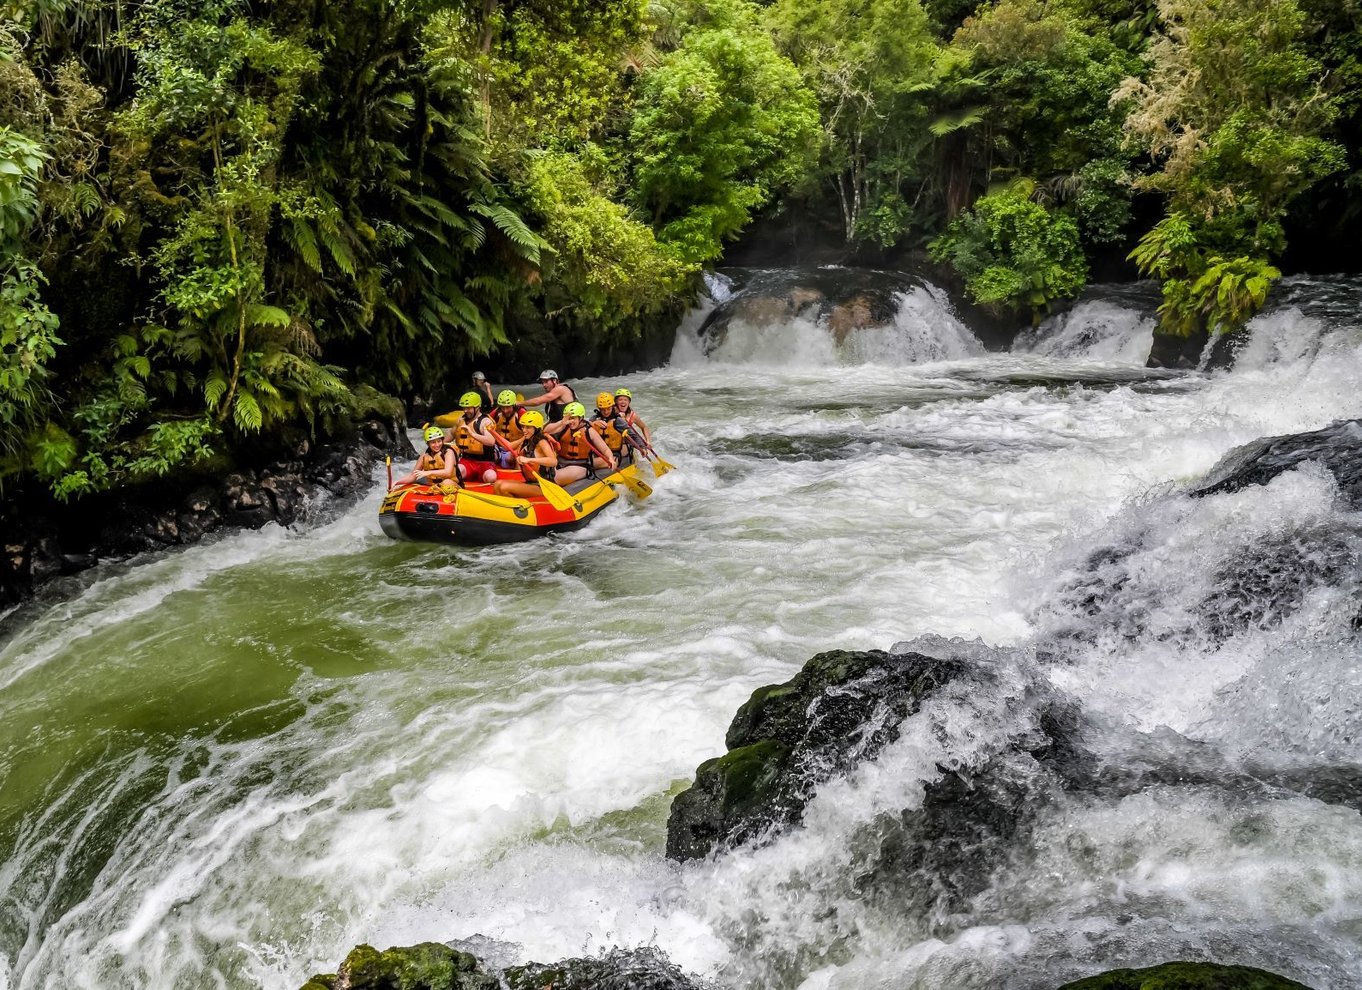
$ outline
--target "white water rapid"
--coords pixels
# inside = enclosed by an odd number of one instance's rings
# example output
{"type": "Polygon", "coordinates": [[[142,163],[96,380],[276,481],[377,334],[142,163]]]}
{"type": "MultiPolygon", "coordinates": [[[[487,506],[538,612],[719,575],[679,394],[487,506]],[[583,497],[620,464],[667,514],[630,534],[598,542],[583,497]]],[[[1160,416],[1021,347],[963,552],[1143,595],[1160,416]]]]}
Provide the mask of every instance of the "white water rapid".
{"type": "Polygon", "coordinates": [[[685,969],[726,989],[1049,987],[1098,970],[1192,956],[1267,967],[1323,990],[1362,987],[1362,821],[1355,806],[1270,785],[1244,790],[1172,773],[1144,786],[1048,792],[1019,761],[1016,780],[1045,801],[1014,846],[981,845],[969,899],[931,903],[911,876],[874,879],[882,817],[917,805],[941,766],[968,766],[1003,752],[1034,728],[1036,697],[1066,697],[1085,721],[1085,751],[1115,779],[1197,758],[1242,774],[1357,775],[1362,684],[1354,631],[1362,519],[1340,502],[1332,476],[1308,463],[1262,487],[1196,501],[1177,494],[1237,444],[1362,416],[1362,337],[1352,322],[1362,291],[1350,281],[1288,285],[1296,294],[1254,321],[1235,371],[1208,373],[1146,372],[1148,317],[1119,295],[1090,299],[1005,354],[985,353],[933,289],[904,293],[895,324],[835,342],[825,326],[806,319],[730,336],[706,358],[688,320],[669,367],[619,380],[574,382],[583,395],[627,383],[673,471],[645,504],[618,506],[570,537],[476,551],[389,542],[377,528],[380,481],[361,505],[314,529],[237,534],[144,564],[98,571],[79,592],[30,607],[0,640],[0,989],[295,988],[362,941],[382,946],[483,935],[520,960],[550,961],[619,946],[655,945],[685,969]],[[936,636],[977,640],[978,683],[934,698],[874,761],[820,789],[802,825],[769,844],[679,866],[663,856],[668,805],[702,761],[722,753],[725,728],[753,688],[790,678],[812,654],[835,648],[942,647],[936,636]],[[1260,616],[1228,629],[1195,610],[1243,553],[1271,543],[1333,567],[1286,616],[1260,616]]]}

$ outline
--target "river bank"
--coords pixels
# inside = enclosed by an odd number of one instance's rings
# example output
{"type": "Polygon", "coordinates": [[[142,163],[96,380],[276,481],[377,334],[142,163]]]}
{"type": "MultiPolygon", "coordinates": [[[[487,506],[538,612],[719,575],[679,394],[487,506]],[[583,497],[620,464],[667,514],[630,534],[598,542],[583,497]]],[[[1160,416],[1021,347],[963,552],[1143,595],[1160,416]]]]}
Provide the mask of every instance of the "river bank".
{"type": "Polygon", "coordinates": [[[283,450],[259,452],[254,463],[234,464],[215,472],[199,471],[129,491],[122,491],[64,506],[46,497],[7,500],[0,509],[0,616],[61,577],[74,577],[100,564],[135,559],[138,555],[193,545],[212,535],[236,529],[255,530],[272,523],[286,527],[344,509],[370,488],[374,469],[388,455],[409,460],[414,454],[401,419],[370,418],[342,428],[320,443],[297,433],[283,450]]]}

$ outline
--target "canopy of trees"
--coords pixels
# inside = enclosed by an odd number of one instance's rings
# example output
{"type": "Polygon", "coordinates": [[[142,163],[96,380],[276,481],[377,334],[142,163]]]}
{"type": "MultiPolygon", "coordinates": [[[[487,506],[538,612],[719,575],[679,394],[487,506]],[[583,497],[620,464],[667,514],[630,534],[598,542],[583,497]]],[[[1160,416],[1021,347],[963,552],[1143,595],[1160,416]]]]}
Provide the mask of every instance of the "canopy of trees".
{"type": "Polygon", "coordinates": [[[282,429],[317,429],[381,399],[445,388],[453,369],[543,335],[583,348],[626,341],[684,306],[700,275],[759,212],[794,208],[828,219],[848,252],[925,251],[957,270],[977,303],[1027,319],[1082,289],[1095,257],[1120,253],[1164,285],[1163,329],[1177,334],[1232,329],[1263,304],[1296,216],[1355,226],[1362,38],[1352,0],[772,0],[308,0],[14,0],[0,4],[0,486],[42,486],[65,499],[144,481],[228,454],[282,429]]]}

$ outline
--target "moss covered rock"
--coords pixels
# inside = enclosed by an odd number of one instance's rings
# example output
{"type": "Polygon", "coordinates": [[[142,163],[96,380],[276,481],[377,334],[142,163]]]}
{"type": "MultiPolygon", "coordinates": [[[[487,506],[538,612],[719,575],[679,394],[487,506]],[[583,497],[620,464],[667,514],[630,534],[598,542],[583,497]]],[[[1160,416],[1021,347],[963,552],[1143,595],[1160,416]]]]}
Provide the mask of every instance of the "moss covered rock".
{"type": "Polygon", "coordinates": [[[1311,990],[1304,985],[1260,969],[1192,962],[1172,962],[1144,969],[1119,969],[1066,984],[1058,990],[1311,990]]]}
{"type": "Polygon", "coordinates": [[[397,947],[382,951],[366,944],[359,945],[350,952],[334,976],[314,976],[300,990],[499,990],[499,981],[481,969],[475,957],[439,943],[429,942],[407,947],[397,947]]]}
{"type": "Polygon", "coordinates": [[[909,653],[831,651],[814,657],[787,683],[759,688],[738,711],[725,738],[730,752],[699,766],[694,785],[675,799],[668,822],[667,855],[682,860],[703,857],[720,845],[746,841],[776,827],[797,823],[816,784],[873,757],[887,744],[897,739],[902,721],[917,710],[922,700],[966,669],[960,661],[909,653]]]}
{"type": "Polygon", "coordinates": [[[300,990],[696,990],[700,985],[675,966],[661,952],[650,948],[631,950],[615,949],[599,957],[562,960],[556,963],[513,966],[498,975],[488,972],[474,956],[440,943],[428,943],[379,951],[370,945],[359,945],[350,952],[336,974],[313,976],[300,990]]]}

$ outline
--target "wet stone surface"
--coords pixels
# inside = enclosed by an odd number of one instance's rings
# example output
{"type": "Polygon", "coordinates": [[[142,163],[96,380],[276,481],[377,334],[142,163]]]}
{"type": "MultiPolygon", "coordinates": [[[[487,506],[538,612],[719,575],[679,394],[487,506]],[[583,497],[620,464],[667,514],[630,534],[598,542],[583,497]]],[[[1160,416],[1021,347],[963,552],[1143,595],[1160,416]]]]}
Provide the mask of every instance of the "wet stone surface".
{"type": "Polygon", "coordinates": [[[215,482],[203,481],[183,495],[168,488],[150,489],[136,496],[92,498],[36,515],[13,503],[0,510],[0,548],[0,608],[23,601],[52,579],[86,570],[101,561],[125,559],[140,553],[195,544],[211,533],[225,528],[258,529],[272,523],[288,526],[305,520],[320,495],[330,505],[342,505],[368,488],[374,467],[387,455],[412,456],[402,424],[372,418],[357,426],[355,438],[316,445],[303,440],[299,448],[259,467],[233,471],[215,482]]]}

